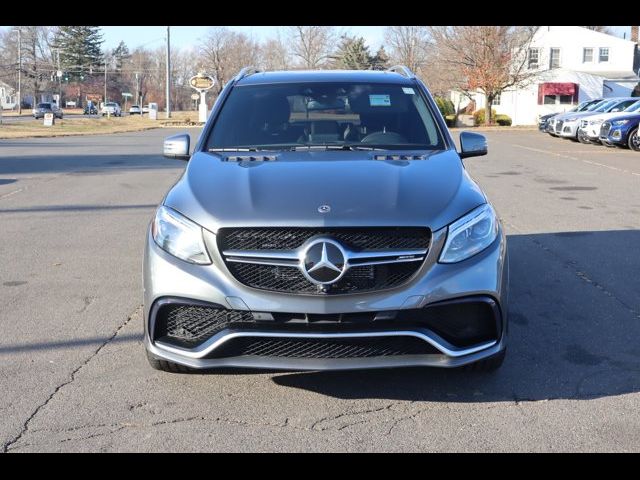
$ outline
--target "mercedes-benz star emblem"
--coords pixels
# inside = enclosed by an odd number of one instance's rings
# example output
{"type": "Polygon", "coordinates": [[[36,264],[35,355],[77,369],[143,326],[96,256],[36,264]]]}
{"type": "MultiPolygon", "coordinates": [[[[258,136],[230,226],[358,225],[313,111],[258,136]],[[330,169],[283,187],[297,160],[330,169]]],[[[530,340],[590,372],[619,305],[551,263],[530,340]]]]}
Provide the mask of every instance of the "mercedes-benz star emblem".
{"type": "Polygon", "coordinates": [[[322,205],[318,207],[318,212],[321,213],[326,213],[330,212],[331,208],[329,205],[322,205]]]}
{"type": "Polygon", "coordinates": [[[305,277],[313,283],[319,285],[325,285],[334,283],[340,279],[346,270],[345,252],[337,242],[327,239],[318,239],[308,245],[304,253],[301,269],[305,277]]]}

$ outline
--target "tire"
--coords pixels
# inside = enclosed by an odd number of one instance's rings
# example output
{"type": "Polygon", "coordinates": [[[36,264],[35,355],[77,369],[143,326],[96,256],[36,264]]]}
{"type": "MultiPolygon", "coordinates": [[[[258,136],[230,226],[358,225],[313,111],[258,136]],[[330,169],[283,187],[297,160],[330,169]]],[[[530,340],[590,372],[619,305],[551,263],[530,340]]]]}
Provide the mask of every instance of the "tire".
{"type": "Polygon", "coordinates": [[[470,364],[463,367],[465,371],[477,372],[482,373],[486,373],[493,372],[499,369],[502,365],[504,361],[506,354],[506,348],[500,352],[492,356],[470,364]]]}
{"type": "Polygon", "coordinates": [[[194,370],[188,367],[164,360],[160,360],[154,357],[149,351],[145,349],[148,362],[153,369],[173,373],[190,373],[194,371],[194,370]]]}
{"type": "Polygon", "coordinates": [[[627,144],[631,150],[638,151],[640,151],[640,138],[638,135],[638,128],[634,128],[629,134],[628,137],[627,144]]]}
{"type": "Polygon", "coordinates": [[[578,134],[578,141],[583,144],[589,144],[591,143],[589,139],[583,134],[578,134]]]}

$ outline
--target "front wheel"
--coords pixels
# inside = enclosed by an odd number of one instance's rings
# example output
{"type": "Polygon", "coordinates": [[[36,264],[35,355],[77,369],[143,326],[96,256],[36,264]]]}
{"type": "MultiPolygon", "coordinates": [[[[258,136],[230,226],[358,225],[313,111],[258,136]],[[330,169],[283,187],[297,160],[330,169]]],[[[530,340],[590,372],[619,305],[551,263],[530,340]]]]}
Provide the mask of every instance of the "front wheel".
{"type": "Polygon", "coordinates": [[[498,370],[502,365],[504,361],[506,354],[506,349],[503,350],[489,357],[467,365],[463,367],[466,371],[479,372],[492,372],[498,370]]]}
{"type": "Polygon", "coordinates": [[[578,138],[579,142],[583,144],[587,144],[591,143],[587,137],[583,132],[579,132],[578,134],[578,138]]]}
{"type": "Polygon", "coordinates": [[[636,128],[630,132],[628,138],[628,144],[629,148],[635,151],[640,151],[640,138],[638,135],[638,128],[636,128]]]}
{"type": "Polygon", "coordinates": [[[193,369],[182,365],[167,361],[158,359],[151,354],[148,350],[145,349],[148,362],[153,369],[173,373],[188,373],[193,372],[193,369]]]}

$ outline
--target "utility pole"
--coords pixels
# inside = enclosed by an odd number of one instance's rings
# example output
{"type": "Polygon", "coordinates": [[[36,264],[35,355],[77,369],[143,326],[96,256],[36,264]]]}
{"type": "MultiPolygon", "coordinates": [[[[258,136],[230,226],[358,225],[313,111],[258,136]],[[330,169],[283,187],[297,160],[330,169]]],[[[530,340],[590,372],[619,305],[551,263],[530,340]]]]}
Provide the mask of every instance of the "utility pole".
{"type": "Polygon", "coordinates": [[[62,76],[61,78],[60,58],[60,53],[59,49],[60,48],[56,49],[57,53],[57,63],[58,69],[56,73],[59,83],[59,100],[60,104],[59,106],[61,109],[62,101],[61,88],[61,84],[62,76]]]}
{"type": "Polygon", "coordinates": [[[105,52],[104,69],[104,99],[103,106],[106,105],[107,101],[107,56],[105,52]]]}
{"type": "Polygon", "coordinates": [[[18,113],[20,116],[21,112],[21,73],[22,67],[21,44],[21,30],[19,26],[18,28],[18,67],[19,65],[18,72],[18,113]]]}
{"type": "Polygon", "coordinates": [[[139,73],[137,72],[135,73],[136,83],[136,103],[140,108],[142,113],[142,107],[140,94],[139,77],[139,73]]]}
{"type": "Polygon", "coordinates": [[[166,56],[166,118],[171,118],[170,93],[170,84],[171,80],[170,75],[170,28],[171,27],[167,26],[167,33],[166,56]]]}

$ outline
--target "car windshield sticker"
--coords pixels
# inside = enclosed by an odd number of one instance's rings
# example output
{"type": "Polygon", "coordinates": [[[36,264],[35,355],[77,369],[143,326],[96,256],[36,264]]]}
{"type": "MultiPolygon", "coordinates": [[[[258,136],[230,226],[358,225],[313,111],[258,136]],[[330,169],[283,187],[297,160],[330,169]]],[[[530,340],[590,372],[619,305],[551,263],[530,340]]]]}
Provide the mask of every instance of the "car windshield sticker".
{"type": "Polygon", "coordinates": [[[407,87],[403,87],[402,89],[405,94],[414,95],[415,93],[413,88],[407,87]]]}
{"type": "Polygon", "coordinates": [[[382,94],[370,94],[369,97],[370,102],[370,106],[374,107],[379,106],[391,106],[390,95],[382,94]]]}

